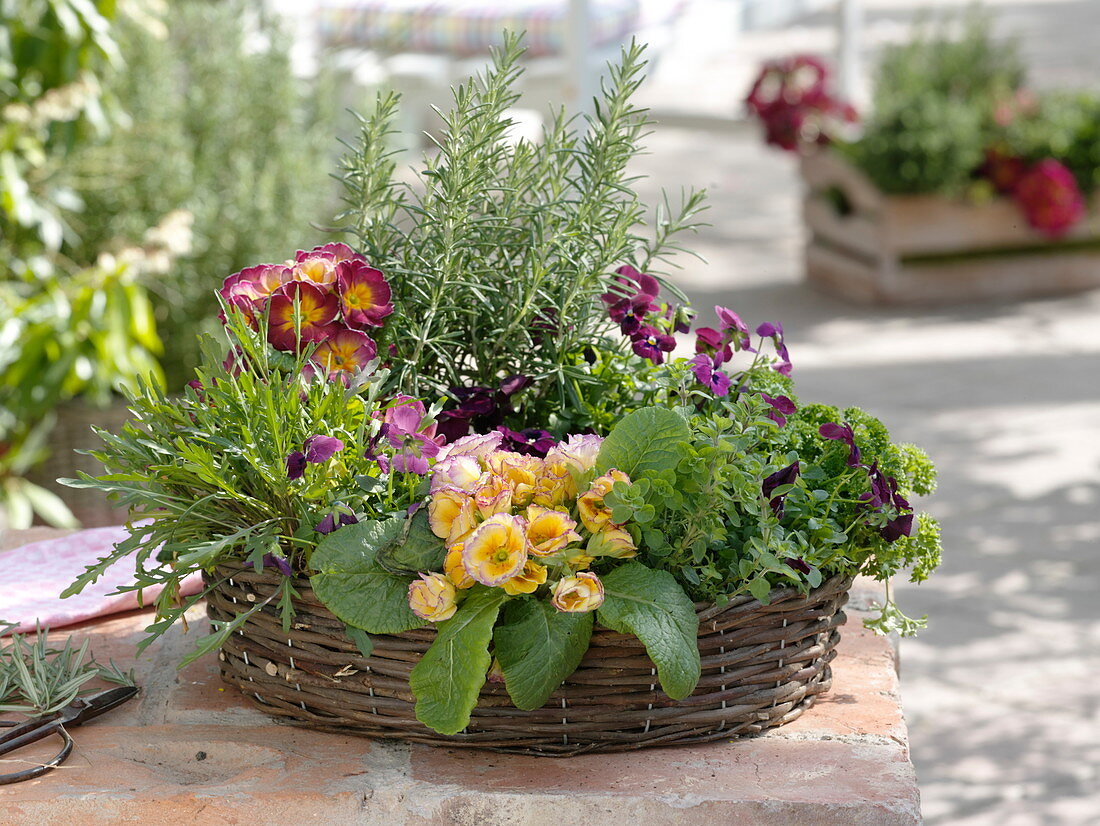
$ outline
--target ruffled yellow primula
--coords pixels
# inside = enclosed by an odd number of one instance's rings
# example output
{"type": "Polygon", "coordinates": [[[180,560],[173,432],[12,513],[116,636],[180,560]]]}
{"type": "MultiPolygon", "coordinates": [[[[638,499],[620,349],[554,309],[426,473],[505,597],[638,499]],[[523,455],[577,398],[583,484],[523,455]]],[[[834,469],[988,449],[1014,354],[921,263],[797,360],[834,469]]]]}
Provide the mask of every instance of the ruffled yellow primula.
{"type": "Polygon", "coordinates": [[[545,583],[547,578],[547,571],[546,567],[528,559],[523,569],[519,574],[503,583],[502,587],[505,592],[512,596],[532,593],[537,590],[539,586],[545,583]]]}
{"type": "Polygon", "coordinates": [[[474,498],[478,511],[483,518],[487,518],[496,514],[507,514],[511,512],[513,491],[512,485],[506,477],[490,472],[479,485],[475,491],[474,498]]]}
{"type": "Polygon", "coordinates": [[[577,524],[567,513],[537,505],[530,505],[526,510],[527,524],[527,537],[530,544],[530,553],[536,556],[549,556],[562,550],[574,542],[579,542],[583,539],[576,531],[577,524]]]}
{"type": "Polygon", "coordinates": [[[478,526],[465,542],[463,550],[463,562],[466,572],[476,581],[489,586],[499,586],[522,571],[528,557],[528,542],[526,536],[526,525],[524,519],[509,514],[499,513],[491,516],[478,526]]]}
{"type": "Polygon", "coordinates": [[[455,522],[461,514],[463,505],[471,499],[470,495],[457,487],[447,486],[433,492],[428,503],[428,515],[429,525],[432,531],[437,537],[447,540],[450,536],[455,522]]]}
{"type": "Polygon", "coordinates": [[[432,622],[441,622],[453,616],[457,609],[455,586],[448,578],[438,572],[428,574],[420,574],[420,578],[410,583],[408,593],[409,606],[415,615],[432,622]]]}
{"type": "Polygon", "coordinates": [[[581,520],[588,530],[595,533],[611,522],[611,511],[604,503],[604,497],[609,493],[616,482],[630,483],[630,479],[626,474],[616,469],[612,469],[608,473],[593,480],[588,490],[577,499],[578,510],[581,520]]]}
{"type": "Polygon", "coordinates": [[[548,463],[543,466],[541,474],[536,482],[532,498],[532,503],[550,508],[556,508],[568,500],[576,497],[576,485],[565,463],[553,464],[548,463]]]}
{"type": "Polygon", "coordinates": [[[459,542],[450,547],[446,555],[444,563],[444,573],[459,590],[467,589],[475,585],[475,580],[466,572],[463,562],[463,555],[464,543],[459,542]]]}
{"type": "Polygon", "coordinates": [[[569,613],[585,613],[597,609],[604,601],[604,589],[602,584],[595,574],[590,572],[581,572],[571,576],[565,577],[557,582],[553,588],[551,603],[559,611],[569,613]]]}
{"type": "Polygon", "coordinates": [[[637,556],[637,547],[631,535],[625,528],[608,525],[602,530],[592,535],[587,544],[586,548],[587,554],[593,557],[605,556],[623,559],[631,558],[637,556]]]}
{"type": "Polygon", "coordinates": [[[506,481],[512,491],[512,505],[518,508],[524,507],[530,503],[535,493],[537,484],[543,470],[543,463],[541,459],[512,452],[500,451],[489,456],[487,462],[492,472],[506,481]]]}

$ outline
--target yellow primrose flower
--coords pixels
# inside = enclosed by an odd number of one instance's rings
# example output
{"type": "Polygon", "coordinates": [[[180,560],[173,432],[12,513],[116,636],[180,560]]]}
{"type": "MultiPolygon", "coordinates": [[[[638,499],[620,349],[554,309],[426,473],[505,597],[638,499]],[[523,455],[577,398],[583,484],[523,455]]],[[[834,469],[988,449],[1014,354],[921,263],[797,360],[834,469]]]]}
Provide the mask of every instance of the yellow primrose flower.
{"type": "Polygon", "coordinates": [[[507,514],[511,512],[512,506],[512,486],[507,478],[490,472],[485,480],[477,487],[474,496],[478,511],[484,519],[495,514],[507,514]]]}
{"type": "Polygon", "coordinates": [[[505,592],[512,596],[534,593],[547,579],[547,568],[529,559],[525,564],[523,570],[517,575],[503,583],[502,587],[505,592]]]}
{"type": "Polygon", "coordinates": [[[432,492],[445,487],[454,487],[464,491],[473,491],[484,473],[480,462],[475,457],[462,455],[445,459],[437,463],[433,469],[431,484],[432,492]]]}
{"type": "Polygon", "coordinates": [[[582,522],[588,530],[594,533],[599,531],[606,525],[610,524],[612,510],[604,505],[604,498],[611,490],[615,482],[630,482],[629,476],[616,469],[612,469],[608,473],[593,480],[588,491],[581,495],[578,499],[578,511],[582,522]]]}
{"type": "Polygon", "coordinates": [[[501,513],[488,517],[466,540],[463,551],[463,561],[466,572],[476,581],[489,586],[498,586],[521,572],[527,560],[526,524],[522,518],[501,513]]]}
{"type": "Polygon", "coordinates": [[[428,503],[428,513],[429,525],[433,533],[441,539],[447,539],[450,535],[455,521],[459,516],[465,503],[469,501],[471,497],[466,492],[451,486],[441,488],[433,492],[428,503]]]}
{"type": "Polygon", "coordinates": [[[541,475],[536,481],[534,493],[532,499],[533,503],[544,507],[553,508],[562,504],[568,499],[574,499],[577,493],[575,481],[564,463],[554,465],[544,464],[541,475]]]}
{"type": "Polygon", "coordinates": [[[506,451],[500,451],[488,456],[487,463],[493,472],[507,481],[512,490],[512,504],[517,507],[523,507],[530,503],[535,492],[537,483],[542,471],[542,459],[506,451]]]}
{"type": "Polygon", "coordinates": [[[527,526],[527,538],[530,545],[530,553],[536,556],[548,556],[560,551],[573,542],[579,542],[583,539],[576,531],[576,522],[565,512],[551,509],[537,505],[530,505],[526,510],[527,526]]]}
{"type": "Polygon", "coordinates": [[[464,502],[458,514],[452,523],[450,532],[445,541],[446,547],[451,547],[466,540],[480,522],[478,510],[475,501],[471,498],[464,502]]]}
{"type": "Polygon", "coordinates": [[[630,533],[623,528],[608,525],[602,530],[592,535],[587,544],[587,553],[593,557],[604,556],[623,559],[631,558],[637,555],[637,547],[630,533]]]}
{"type": "Polygon", "coordinates": [[[585,613],[597,609],[604,601],[604,589],[602,584],[595,574],[590,572],[581,572],[572,576],[566,577],[560,580],[554,585],[551,603],[558,611],[570,613],[585,613]]]}
{"type": "Polygon", "coordinates": [[[578,546],[566,550],[563,555],[563,560],[571,569],[578,570],[587,568],[594,562],[595,558],[587,553],[586,549],[578,546]]]}
{"type": "Polygon", "coordinates": [[[420,578],[410,583],[408,593],[408,599],[411,610],[420,618],[433,622],[441,622],[453,616],[457,609],[456,600],[456,590],[453,583],[439,572],[429,574],[420,574],[420,578]]]}
{"type": "Polygon", "coordinates": [[[472,587],[476,582],[467,573],[463,564],[463,553],[464,543],[460,542],[451,546],[446,555],[444,563],[444,573],[459,590],[472,587]]]}

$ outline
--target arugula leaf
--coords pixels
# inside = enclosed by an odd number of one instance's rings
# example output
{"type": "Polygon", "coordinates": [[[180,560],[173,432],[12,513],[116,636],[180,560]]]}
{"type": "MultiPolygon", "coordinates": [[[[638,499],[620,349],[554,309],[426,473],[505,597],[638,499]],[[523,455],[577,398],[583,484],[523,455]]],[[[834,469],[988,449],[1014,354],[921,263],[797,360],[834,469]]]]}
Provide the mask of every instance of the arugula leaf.
{"type": "Polygon", "coordinates": [[[474,589],[451,618],[437,625],[438,636],[410,674],[410,686],[417,701],[415,711],[417,719],[425,725],[442,734],[451,735],[458,733],[468,724],[491,662],[488,649],[501,605],[508,596],[499,588],[478,588],[474,589]]]}
{"type": "Polygon", "coordinates": [[[615,426],[604,441],[596,462],[597,474],[603,474],[614,468],[620,470],[634,480],[648,473],[654,473],[675,468],[680,458],[679,444],[690,440],[691,434],[687,423],[680,415],[665,407],[647,407],[635,411],[622,418],[615,426]]]}
{"type": "Polygon", "coordinates": [[[327,535],[317,546],[310,559],[310,566],[318,572],[310,578],[311,585],[320,600],[339,618],[346,623],[374,634],[397,633],[422,626],[424,622],[411,611],[408,604],[409,575],[388,571],[378,563],[377,552],[400,535],[404,522],[399,516],[382,521],[368,521],[343,527],[327,535]]]}
{"type": "Polygon", "coordinates": [[[578,614],[560,612],[545,600],[519,599],[508,603],[503,613],[503,619],[494,632],[494,649],[504,674],[507,689],[515,705],[520,709],[531,710],[543,707],[556,688],[576,669],[588,648],[593,626],[593,612],[578,614]]]}
{"type": "Polygon", "coordinates": [[[665,571],[655,571],[637,562],[627,562],[602,577],[605,590],[605,601],[598,611],[598,621],[614,631],[633,634],[640,639],[657,668],[661,687],[671,699],[680,700],[691,694],[699,680],[701,668],[698,646],[698,618],[692,602],[672,575],[665,571]]]}

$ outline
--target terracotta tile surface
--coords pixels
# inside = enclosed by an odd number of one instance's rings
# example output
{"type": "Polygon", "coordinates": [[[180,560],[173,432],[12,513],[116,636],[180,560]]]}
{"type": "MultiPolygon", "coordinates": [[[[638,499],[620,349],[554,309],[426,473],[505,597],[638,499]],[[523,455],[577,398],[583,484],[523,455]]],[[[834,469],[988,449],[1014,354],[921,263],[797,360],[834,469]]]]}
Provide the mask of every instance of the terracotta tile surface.
{"type": "MultiPolygon", "coordinates": [[[[150,616],[143,611],[73,628],[72,633],[90,637],[95,655],[135,669],[143,695],[109,716],[73,733],[78,747],[63,769],[36,781],[0,788],[0,826],[104,826],[123,823],[158,824],[451,824],[559,826],[564,823],[712,825],[716,823],[899,826],[920,823],[918,793],[899,704],[893,646],[859,627],[859,614],[853,611],[834,664],[834,688],[797,722],[756,739],[601,756],[553,759],[403,745],[318,733],[274,723],[218,678],[216,661],[209,657],[180,670],[175,665],[202,629],[202,611],[195,611],[190,636],[176,628],[135,661],[134,646],[150,616]]],[[[853,598],[857,605],[867,596],[861,584],[853,598]]]]}

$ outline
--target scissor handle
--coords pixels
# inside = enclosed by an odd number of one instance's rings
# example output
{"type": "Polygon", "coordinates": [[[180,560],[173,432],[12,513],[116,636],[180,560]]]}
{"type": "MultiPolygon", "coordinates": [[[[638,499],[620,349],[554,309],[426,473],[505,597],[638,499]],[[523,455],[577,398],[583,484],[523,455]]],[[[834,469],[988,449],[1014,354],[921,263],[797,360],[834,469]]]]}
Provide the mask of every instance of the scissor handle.
{"type": "MultiPolygon", "coordinates": [[[[36,765],[31,768],[18,772],[7,774],[0,774],[0,786],[37,778],[60,766],[70,755],[74,747],[74,741],[62,725],[58,724],[46,733],[61,736],[64,744],[62,749],[55,757],[44,763],[36,765]]],[[[11,721],[0,721],[0,726],[9,727],[22,725],[11,721]]]]}

